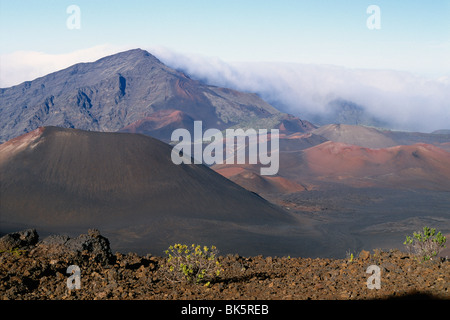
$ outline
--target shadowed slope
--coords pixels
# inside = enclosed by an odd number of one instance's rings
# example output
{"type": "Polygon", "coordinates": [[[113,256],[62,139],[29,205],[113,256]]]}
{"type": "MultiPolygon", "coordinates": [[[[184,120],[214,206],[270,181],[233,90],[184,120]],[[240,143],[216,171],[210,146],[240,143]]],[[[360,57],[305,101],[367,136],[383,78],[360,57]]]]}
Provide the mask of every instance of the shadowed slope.
{"type": "Polygon", "coordinates": [[[112,239],[112,246],[146,250],[162,250],[175,241],[201,241],[215,244],[226,250],[269,253],[271,246],[259,241],[275,236],[277,227],[294,222],[289,215],[258,196],[241,188],[203,165],[174,165],[170,159],[171,147],[148,136],[124,133],[101,133],[51,127],[45,127],[0,145],[1,204],[0,219],[3,233],[9,228],[26,225],[50,232],[77,231],[95,227],[100,229],[112,239]]]}

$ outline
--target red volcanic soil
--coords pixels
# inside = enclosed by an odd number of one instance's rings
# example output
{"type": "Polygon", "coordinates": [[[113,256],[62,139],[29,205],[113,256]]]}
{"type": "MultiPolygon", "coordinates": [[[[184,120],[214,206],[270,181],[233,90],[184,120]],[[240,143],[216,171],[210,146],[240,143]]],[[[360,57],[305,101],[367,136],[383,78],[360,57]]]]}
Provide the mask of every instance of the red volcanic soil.
{"type": "Polygon", "coordinates": [[[279,176],[262,176],[252,171],[239,166],[231,167],[217,168],[214,170],[228,179],[251,191],[262,194],[273,193],[290,193],[304,191],[305,187],[295,182],[279,176]]]}
{"type": "Polygon", "coordinates": [[[183,99],[185,99],[191,101],[196,101],[198,96],[199,96],[198,92],[199,90],[193,85],[192,81],[188,80],[181,79],[177,79],[175,82],[175,91],[177,95],[178,96],[183,99]]]}
{"type": "Polygon", "coordinates": [[[41,136],[44,131],[44,127],[40,127],[28,133],[15,138],[8,141],[0,145],[0,163],[6,160],[6,157],[9,157],[14,154],[22,150],[31,145],[31,143],[41,136]]]}
{"type": "Polygon", "coordinates": [[[151,136],[163,140],[170,138],[171,134],[175,129],[181,128],[192,129],[194,120],[189,115],[179,110],[170,109],[166,110],[161,110],[154,113],[127,126],[120,130],[120,132],[135,133],[139,133],[151,136]]]}
{"type": "Polygon", "coordinates": [[[143,129],[150,130],[154,130],[159,129],[168,125],[181,122],[188,117],[186,114],[179,110],[168,109],[170,110],[161,110],[156,112],[150,116],[146,117],[135,122],[123,128],[121,131],[126,132],[132,133],[136,133],[143,129]]]}
{"type": "Polygon", "coordinates": [[[378,149],[372,149],[333,142],[326,142],[317,146],[304,150],[304,159],[311,173],[320,179],[339,181],[346,180],[352,183],[362,183],[368,186],[381,184],[398,186],[407,183],[409,187],[430,188],[447,191],[450,187],[450,153],[433,145],[425,144],[419,144],[378,149]]]}
{"type": "Polygon", "coordinates": [[[450,142],[445,142],[447,143],[443,143],[437,144],[437,146],[449,152],[450,152],[450,142]]]}
{"type": "Polygon", "coordinates": [[[374,149],[341,143],[328,141],[317,145],[313,144],[318,136],[312,134],[294,135],[280,137],[280,168],[277,176],[259,176],[259,165],[216,165],[212,168],[234,182],[249,190],[264,195],[271,193],[289,193],[312,189],[318,189],[327,188],[328,183],[338,183],[353,187],[411,188],[435,190],[450,190],[450,153],[441,148],[428,144],[403,145],[386,148],[374,149]],[[315,145],[307,148],[308,143],[315,145]]]}

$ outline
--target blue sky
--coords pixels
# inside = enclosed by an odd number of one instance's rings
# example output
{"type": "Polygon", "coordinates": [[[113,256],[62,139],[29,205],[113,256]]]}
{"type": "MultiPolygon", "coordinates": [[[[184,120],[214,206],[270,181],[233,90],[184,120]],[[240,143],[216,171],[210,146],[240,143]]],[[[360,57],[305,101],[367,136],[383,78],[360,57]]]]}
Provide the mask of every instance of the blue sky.
{"type": "Polygon", "coordinates": [[[258,93],[265,99],[280,101],[289,112],[302,118],[318,112],[326,112],[326,104],[334,98],[345,99],[364,106],[368,112],[382,119],[389,119],[397,129],[430,131],[450,127],[450,0],[220,0],[126,0],[69,0],[0,0],[0,87],[7,87],[57,71],[79,62],[89,62],[111,54],[137,47],[148,50],[169,66],[185,70],[191,77],[201,79],[213,84],[258,93]],[[380,7],[380,29],[370,30],[366,23],[371,14],[366,13],[370,4],[380,7]],[[80,29],[69,29],[66,24],[70,15],[66,11],[71,4],[80,8],[80,29]]]}
{"type": "Polygon", "coordinates": [[[61,54],[105,44],[120,47],[146,47],[161,46],[181,52],[194,53],[221,58],[226,61],[272,61],[329,64],[351,67],[397,69],[434,75],[450,73],[450,0],[417,1],[337,0],[331,1],[269,0],[213,0],[105,1],[57,0],[11,1],[1,0],[0,17],[0,54],[8,54],[18,51],[36,51],[51,54],[61,54]],[[72,4],[78,5],[81,11],[81,30],[71,30],[66,27],[67,14],[65,9],[72,4]],[[366,25],[367,15],[366,8],[372,4],[378,5],[381,10],[381,30],[369,30],[366,25]]]}

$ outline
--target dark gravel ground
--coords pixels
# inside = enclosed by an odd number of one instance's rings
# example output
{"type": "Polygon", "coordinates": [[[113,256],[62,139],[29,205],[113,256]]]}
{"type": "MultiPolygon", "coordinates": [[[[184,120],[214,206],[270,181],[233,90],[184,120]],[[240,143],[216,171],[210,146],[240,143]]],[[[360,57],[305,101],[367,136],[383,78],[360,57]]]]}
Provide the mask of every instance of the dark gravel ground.
{"type": "Polygon", "coordinates": [[[94,230],[77,238],[51,237],[38,242],[34,235],[29,242],[25,237],[31,233],[16,233],[16,239],[22,237],[23,242],[14,242],[15,249],[6,247],[13,237],[0,242],[0,299],[5,300],[271,300],[369,300],[400,299],[441,299],[450,300],[450,261],[441,259],[421,262],[405,253],[397,250],[387,251],[375,250],[371,252],[363,251],[351,261],[347,259],[300,258],[226,255],[218,258],[223,270],[219,276],[207,286],[200,284],[175,283],[167,280],[164,266],[168,258],[148,255],[142,257],[134,253],[111,253],[107,240],[94,230]],[[80,269],[80,288],[68,289],[67,280],[71,275],[67,273],[67,268],[71,265],[77,265],[80,269]],[[379,266],[380,289],[369,289],[367,280],[373,275],[366,272],[370,265],[379,266]]]}

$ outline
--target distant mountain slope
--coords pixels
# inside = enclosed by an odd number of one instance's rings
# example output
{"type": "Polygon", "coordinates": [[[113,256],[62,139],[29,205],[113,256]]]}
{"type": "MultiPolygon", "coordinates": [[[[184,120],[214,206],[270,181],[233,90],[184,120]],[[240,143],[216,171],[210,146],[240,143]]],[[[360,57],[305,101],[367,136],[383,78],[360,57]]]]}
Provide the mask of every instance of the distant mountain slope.
{"type": "Polygon", "coordinates": [[[400,131],[386,130],[380,130],[385,136],[395,141],[399,145],[409,145],[417,143],[421,143],[432,144],[438,146],[445,144],[450,142],[450,133],[444,133],[446,132],[438,133],[433,133],[411,132],[400,131]]]}
{"type": "Polygon", "coordinates": [[[336,99],[329,102],[325,107],[326,112],[324,114],[313,117],[312,120],[319,125],[334,124],[359,125],[368,126],[383,127],[387,125],[386,122],[383,121],[370,114],[364,107],[350,101],[342,99],[336,99]]]}
{"type": "Polygon", "coordinates": [[[268,194],[289,193],[305,191],[305,187],[297,183],[278,176],[274,177],[268,176],[263,176],[249,169],[244,168],[244,166],[234,166],[229,167],[225,165],[222,170],[220,165],[214,167],[215,171],[239,185],[240,185],[248,190],[264,195],[268,194]]]}
{"type": "Polygon", "coordinates": [[[450,129],[439,129],[441,130],[436,130],[431,133],[433,134],[439,134],[450,135],[450,129]]]}
{"type": "Polygon", "coordinates": [[[395,141],[376,129],[362,126],[357,126],[341,124],[329,124],[331,125],[326,125],[312,131],[313,134],[319,135],[331,141],[356,145],[369,148],[384,148],[398,145],[395,141]]]}
{"type": "Polygon", "coordinates": [[[450,134],[442,133],[426,133],[416,132],[396,131],[383,129],[379,129],[365,126],[348,125],[342,124],[328,124],[311,131],[311,133],[321,136],[331,141],[355,145],[368,148],[384,148],[402,145],[412,145],[418,143],[430,144],[446,149],[445,144],[450,142],[450,134]]]}
{"type": "MultiPolygon", "coordinates": [[[[294,181],[293,176],[285,178],[279,175],[271,176],[264,176],[260,175],[260,164],[253,165],[251,164],[224,164],[216,164],[212,166],[214,170],[232,181],[249,190],[265,196],[272,194],[290,193],[303,191],[307,189],[299,180],[294,181]]],[[[317,135],[310,133],[294,133],[292,134],[280,133],[279,138],[279,144],[280,168],[289,168],[293,165],[292,160],[289,154],[296,154],[301,151],[320,144],[329,140],[317,135]]],[[[245,152],[248,153],[248,145],[245,152]]],[[[303,175],[299,171],[298,176],[303,175]]],[[[297,161],[293,160],[295,166],[297,161]]],[[[281,129],[280,132],[287,132],[281,129]]],[[[272,139],[269,136],[269,141],[272,139]]]]}
{"type": "Polygon", "coordinates": [[[259,165],[224,164],[212,166],[213,169],[242,186],[266,197],[271,194],[300,192],[304,190],[327,190],[341,186],[360,187],[370,187],[394,189],[424,189],[444,191],[450,191],[450,153],[444,149],[430,144],[419,143],[411,145],[402,145],[384,148],[369,148],[338,142],[328,141],[321,143],[316,140],[316,144],[310,147],[300,142],[315,134],[308,134],[297,140],[297,148],[282,148],[281,144],[285,139],[280,140],[280,170],[276,176],[268,177],[259,177],[259,165]]]}
{"type": "Polygon", "coordinates": [[[450,153],[440,148],[426,144],[418,144],[377,149],[373,149],[329,141],[296,153],[283,153],[284,161],[287,165],[280,169],[280,176],[290,179],[295,182],[313,183],[326,189],[326,183],[338,183],[343,185],[359,187],[374,187],[408,189],[450,190],[450,153]]]}
{"type": "Polygon", "coordinates": [[[113,247],[144,252],[161,252],[174,242],[198,242],[216,245],[225,251],[254,252],[269,253],[276,239],[281,239],[277,229],[284,230],[285,226],[295,224],[294,220],[285,212],[256,195],[231,182],[203,165],[176,165],[171,162],[171,147],[148,136],[124,133],[102,133],[52,127],[45,127],[16,138],[0,145],[0,213],[0,233],[24,227],[32,227],[47,232],[78,232],[92,228],[98,228],[112,240],[113,247]]]}
{"type": "Polygon", "coordinates": [[[269,117],[280,112],[254,94],[240,92],[233,90],[206,85],[191,79],[186,75],[168,67],[145,50],[135,49],[109,56],[90,63],[80,63],[60,71],[12,87],[0,89],[0,143],[42,126],[57,126],[97,131],[117,131],[141,120],[151,117],[153,113],[163,110],[179,110],[192,119],[204,121],[204,127],[223,129],[249,119],[269,117]]]}

